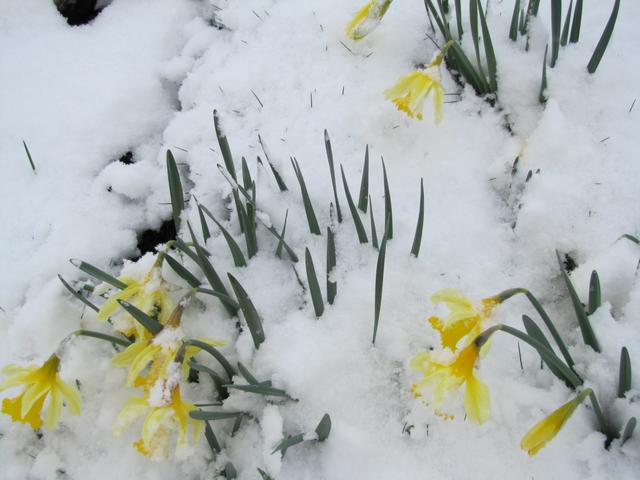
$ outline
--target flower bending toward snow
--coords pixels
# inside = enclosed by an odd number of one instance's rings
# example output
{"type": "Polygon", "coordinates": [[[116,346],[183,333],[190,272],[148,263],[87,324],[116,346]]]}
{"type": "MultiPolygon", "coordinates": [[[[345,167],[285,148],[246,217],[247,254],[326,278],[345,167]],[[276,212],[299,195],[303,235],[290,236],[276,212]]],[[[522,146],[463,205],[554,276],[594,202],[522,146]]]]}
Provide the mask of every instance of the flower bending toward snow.
{"type": "Polygon", "coordinates": [[[119,301],[127,301],[148,315],[155,318],[162,324],[166,324],[173,309],[173,305],[166,292],[167,288],[161,273],[161,268],[157,261],[150,271],[146,274],[142,281],[138,281],[129,277],[117,278],[128,286],[124,289],[111,295],[101,306],[97,315],[98,321],[105,321],[111,316],[114,323],[114,328],[126,336],[134,336],[138,338],[149,338],[149,334],[145,328],[133,319],[129,313],[121,311],[119,301]]]}
{"type": "Polygon", "coordinates": [[[398,110],[403,111],[411,118],[423,119],[423,108],[426,97],[432,92],[435,112],[435,121],[437,125],[442,120],[442,108],[443,90],[440,81],[439,67],[448,49],[454,44],[454,40],[449,40],[425,70],[416,70],[400,78],[396,84],[384,92],[386,98],[392,100],[398,110]]]}
{"type": "Polygon", "coordinates": [[[455,289],[444,289],[434,293],[431,299],[435,304],[444,303],[450,310],[449,316],[445,318],[434,316],[428,320],[432,327],[440,333],[442,346],[455,351],[461,339],[474,340],[483,328],[482,324],[491,314],[495,306],[502,302],[500,296],[489,297],[482,300],[480,305],[474,305],[471,300],[455,289]]]}
{"type": "Polygon", "coordinates": [[[21,394],[13,398],[5,398],[2,403],[1,411],[9,415],[14,422],[28,423],[34,430],[42,426],[41,412],[45,401],[49,396],[49,401],[45,421],[46,426],[50,429],[54,429],[58,421],[64,400],[72,413],[79,414],[81,406],[80,394],[76,388],[62,381],[58,374],[60,359],[54,353],[42,366],[22,367],[15,365],[8,365],[1,372],[10,376],[0,384],[0,391],[23,384],[25,388],[21,394]]]}
{"type": "Polygon", "coordinates": [[[534,455],[553,439],[583,400],[593,392],[588,388],[581,392],[573,399],[566,403],[539,422],[526,433],[522,440],[520,445],[522,449],[527,451],[530,456],[534,455]]]}
{"type": "Polygon", "coordinates": [[[346,33],[352,40],[360,40],[370,33],[378,26],[389,7],[392,1],[393,0],[370,0],[365,6],[360,9],[346,27],[346,33]]]}
{"type": "MultiPolygon", "coordinates": [[[[115,366],[128,367],[127,386],[144,386],[147,390],[153,388],[157,382],[167,380],[169,373],[169,367],[176,359],[180,350],[184,348],[181,362],[183,373],[187,374],[189,360],[202,349],[198,347],[184,344],[182,331],[179,327],[167,326],[155,337],[148,339],[139,339],[124,350],[113,357],[112,362],[115,366]],[[143,377],[139,376],[151,362],[148,373],[143,377]]],[[[212,346],[224,346],[225,342],[206,339],[199,340],[212,346]]]]}
{"type": "Polygon", "coordinates": [[[435,408],[439,407],[447,397],[454,394],[464,383],[466,387],[465,391],[464,406],[468,417],[474,422],[480,424],[486,421],[490,415],[490,403],[488,387],[474,375],[474,370],[480,354],[480,347],[475,342],[471,342],[450,361],[439,361],[434,353],[422,352],[416,355],[410,362],[410,367],[423,373],[423,379],[411,387],[415,397],[421,396],[420,391],[430,387],[433,391],[433,404],[435,408]]]}
{"type": "Polygon", "coordinates": [[[138,417],[146,415],[140,439],[134,443],[134,447],[142,454],[154,460],[168,459],[174,431],[177,435],[176,446],[176,454],[180,457],[185,455],[185,450],[188,444],[187,437],[190,424],[193,440],[200,436],[204,428],[204,422],[190,418],[189,412],[196,410],[195,406],[181,399],[179,386],[175,385],[171,392],[170,398],[160,402],[154,402],[150,397],[134,398],[130,399],[119,414],[113,427],[114,434],[119,435],[138,417]]]}

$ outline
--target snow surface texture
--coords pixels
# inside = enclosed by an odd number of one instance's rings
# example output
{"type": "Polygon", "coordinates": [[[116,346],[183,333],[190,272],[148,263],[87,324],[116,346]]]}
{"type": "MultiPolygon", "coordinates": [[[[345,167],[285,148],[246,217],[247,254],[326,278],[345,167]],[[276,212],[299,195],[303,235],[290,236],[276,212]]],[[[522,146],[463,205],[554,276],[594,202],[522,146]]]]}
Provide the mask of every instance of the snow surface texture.
{"type": "MultiPolygon", "coordinates": [[[[48,1],[22,0],[0,5],[0,147],[4,157],[0,209],[3,268],[0,274],[0,364],[42,361],[67,333],[81,326],[98,329],[93,313],[71,300],[55,276],[82,277],[66,260],[75,256],[119,274],[121,259],[136,255],[136,234],[170,217],[164,157],[170,147],[181,167],[184,185],[219,218],[226,219],[229,187],[214,165],[223,161],[213,131],[212,110],[217,107],[237,163],[244,154],[257,181],[259,206],[279,228],[289,207],[287,240],[300,256],[308,246],[323,280],[325,238],[309,235],[297,184],[287,158],[298,158],[323,231],[330,222],[328,205],[333,201],[322,131],[329,130],[336,164],[343,164],[353,195],[357,195],[365,144],[370,144],[371,194],[379,234],[384,210],[380,156],[385,158],[393,198],[394,238],[388,245],[381,319],[376,346],[371,345],[376,250],[358,244],[342,188],[338,189],[345,222],[336,228],[338,297],[317,321],[308,294],[301,290],[290,263],[273,257],[275,242],[268,232],[259,230],[260,251],[246,269],[236,269],[217,227],[207,245],[220,272],[232,271],[249,293],[264,321],[266,341],[257,352],[246,329],[238,338],[235,325],[218,302],[207,297],[184,312],[186,335],[227,340],[223,353],[233,362],[242,361],[260,380],[268,379],[300,401],[269,405],[257,396],[236,391],[224,404],[228,410],[244,409],[254,415],[233,438],[226,438],[231,426],[219,421],[214,427],[227,446],[214,463],[203,439],[188,458],[157,465],[132,449],[140,424],[114,439],[110,426],[132,390],[124,387],[125,370],[110,367],[111,346],[89,339],[75,339],[64,355],[62,377],[80,380],[84,410],[78,418],[65,413],[58,429],[39,438],[27,427],[0,416],[0,461],[3,479],[138,479],[210,478],[230,460],[244,479],[258,478],[257,466],[277,479],[418,478],[556,478],[571,479],[634,478],[640,466],[640,435],[606,452],[591,410],[582,406],[550,445],[531,459],[517,447],[527,428],[571,397],[567,388],[540,365],[538,355],[522,344],[522,371],[515,340],[498,334],[478,373],[492,391],[492,418],[480,427],[463,421],[463,411],[447,422],[410,395],[409,386],[417,377],[407,366],[412,356],[439,343],[424,319],[435,312],[428,296],[448,286],[479,299],[512,287],[529,287],[544,304],[571,346],[572,354],[616,423],[638,415],[640,286],[636,271],[640,248],[617,237],[640,230],[637,108],[632,108],[640,81],[637,26],[640,3],[623,1],[612,41],[596,74],[588,75],[585,67],[611,9],[610,2],[586,2],[580,42],[561,49],[556,69],[548,69],[549,101],[544,109],[537,102],[543,47],[549,40],[549,2],[543,2],[532,26],[531,49],[507,40],[513,2],[491,2],[489,18],[498,59],[501,113],[465,89],[444,106],[444,122],[435,127],[428,107],[423,122],[409,120],[381,95],[384,89],[434,55],[422,1],[395,1],[378,29],[356,45],[346,39],[343,28],[362,2],[257,0],[206,2],[182,0],[114,0],[90,25],[70,28],[48,1]],[[579,266],[571,276],[583,299],[592,268],[600,272],[605,303],[591,319],[604,351],[598,356],[583,345],[555,258],[555,249],[570,253],[579,266]],[[283,460],[270,452],[283,435],[312,431],[324,413],[330,413],[334,428],[325,443],[292,446],[283,460]],[[627,345],[634,365],[632,403],[614,399],[620,346],[627,345]],[[416,219],[420,177],[424,178],[426,198],[425,232],[419,259],[409,257],[416,219]],[[256,165],[260,134],[290,189],[279,194],[270,172],[256,165]],[[34,176],[23,153],[22,140],[28,143],[38,172],[34,176]],[[136,155],[132,166],[116,162],[129,149],[136,155]],[[228,29],[211,27],[213,12],[228,29]],[[519,171],[511,177],[512,163],[520,151],[519,171]],[[507,114],[514,134],[503,128],[507,114]]],[[[515,298],[497,309],[494,320],[520,327],[522,312],[538,318],[524,298],[515,298]]],[[[194,402],[209,399],[211,383],[188,384],[184,397],[194,402]]],[[[153,260],[149,254],[122,272],[141,278],[153,260]]],[[[447,94],[460,91],[445,69],[442,82],[447,94]]],[[[242,245],[237,223],[225,222],[242,245]]],[[[166,267],[167,280],[184,283],[166,267]]],[[[186,218],[199,225],[195,211],[189,210],[186,218]]],[[[295,266],[304,280],[304,265],[295,266]]]]}

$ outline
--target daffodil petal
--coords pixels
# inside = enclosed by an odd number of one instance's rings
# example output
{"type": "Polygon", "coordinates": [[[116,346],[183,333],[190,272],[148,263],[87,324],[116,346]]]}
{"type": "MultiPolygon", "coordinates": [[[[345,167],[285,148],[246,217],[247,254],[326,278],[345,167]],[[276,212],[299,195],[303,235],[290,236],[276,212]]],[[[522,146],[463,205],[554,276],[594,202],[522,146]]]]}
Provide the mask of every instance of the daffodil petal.
{"type": "Polygon", "coordinates": [[[137,341],[130,345],[123,351],[113,356],[112,361],[112,365],[120,367],[125,367],[131,364],[138,355],[148,346],[148,342],[141,342],[137,341]]]}
{"type": "Polygon", "coordinates": [[[149,407],[145,398],[134,397],[134,398],[129,399],[117,417],[112,428],[114,435],[118,436],[137,418],[145,413],[152,407],[149,407]]]}
{"type": "Polygon", "coordinates": [[[81,402],[82,404],[80,393],[76,387],[66,383],[57,377],[54,391],[59,390],[71,413],[74,414],[79,414],[81,410],[81,402]]]}
{"type": "Polygon", "coordinates": [[[490,400],[488,387],[473,375],[466,379],[466,388],[464,402],[465,411],[470,420],[476,423],[481,424],[485,422],[490,416],[490,400]]]}
{"type": "Polygon", "coordinates": [[[43,377],[37,382],[26,389],[22,398],[21,417],[24,417],[32,408],[39,399],[47,395],[52,387],[52,379],[47,377],[43,377]]]}
{"type": "Polygon", "coordinates": [[[49,402],[45,419],[45,424],[49,430],[53,430],[57,423],[61,413],[62,407],[62,396],[56,389],[52,389],[49,399],[49,402]]]}
{"type": "Polygon", "coordinates": [[[154,345],[147,345],[139,354],[132,363],[128,372],[127,379],[127,385],[132,386],[139,375],[146,367],[152,360],[154,355],[161,347],[154,345]]]}

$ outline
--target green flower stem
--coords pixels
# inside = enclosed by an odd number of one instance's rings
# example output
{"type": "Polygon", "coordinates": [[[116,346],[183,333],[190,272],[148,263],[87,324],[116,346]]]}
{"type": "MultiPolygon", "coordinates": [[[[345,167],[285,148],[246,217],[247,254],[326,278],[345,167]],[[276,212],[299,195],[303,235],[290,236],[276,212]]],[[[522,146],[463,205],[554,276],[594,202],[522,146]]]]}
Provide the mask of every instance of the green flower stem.
{"type": "Polygon", "coordinates": [[[577,388],[583,384],[582,380],[576,373],[557,357],[555,353],[549,349],[543,344],[534,338],[517,329],[503,324],[499,324],[489,328],[480,334],[475,340],[476,344],[480,347],[497,331],[503,331],[516,337],[529,344],[540,353],[544,353],[545,360],[561,371],[574,388],[577,388]]]}
{"type": "Polygon", "coordinates": [[[99,332],[88,330],[81,329],[74,332],[66,338],[69,338],[75,336],[85,336],[99,339],[115,344],[125,347],[131,346],[131,342],[125,338],[117,337],[99,332]]]}

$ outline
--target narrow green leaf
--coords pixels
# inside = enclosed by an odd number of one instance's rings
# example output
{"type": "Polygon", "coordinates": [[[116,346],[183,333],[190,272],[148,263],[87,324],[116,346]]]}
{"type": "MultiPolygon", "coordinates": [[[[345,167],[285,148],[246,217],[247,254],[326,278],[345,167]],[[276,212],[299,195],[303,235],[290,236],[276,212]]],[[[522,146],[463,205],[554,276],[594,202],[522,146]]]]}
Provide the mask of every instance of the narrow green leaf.
{"type": "Polygon", "coordinates": [[[245,157],[241,157],[241,165],[243,181],[243,185],[246,190],[249,190],[251,187],[253,182],[245,157]]]}
{"type": "Polygon", "coordinates": [[[577,294],[569,277],[565,271],[559,252],[556,251],[557,258],[563,278],[569,292],[574,308],[583,339],[586,345],[591,346],[596,352],[600,353],[600,347],[585,310],[577,294]]]}
{"type": "Polygon", "coordinates": [[[539,8],[540,0],[530,0],[529,5],[529,12],[530,12],[532,16],[537,16],[539,8]]]}
{"type": "Polygon", "coordinates": [[[327,227],[327,239],[326,280],[327,300],[330,305],[334,304],[334,300],[337,293],[337,282],[330,280],[331,274],[336,265],[336,255],[334,234],[330,227],[327,227]]]}
{"type": "Polygon", "coordinates": [[[318,437],[317,439],[321,442],[327,439],[330,433],[332,424],[330,416],[328,414],[324,414],[324,415],[315,430],[318,437]]]}
{"type": "Polygon", "coordinates": [[[133,305],[128,302],[122,300],[118,300],[118,303],[137,321],[154,336],[158,334],[164,327],[155,319],[133,305]]]}
{"type": "Polygon", "coordinates": [[[266,396],[289,397],[289,395],[284,390],[269,386],[263,385],[223,385],[229,389],[233,389],[255,394],[266,396]]]}
{"type": "Polygon", "coordinates": [[[286,453],[287,449],[291,447],[304,441],[304,435],[301,433],[294,436],[289,436],[282,440],[274,449],[270,454],[273,454],[280,451],[283,458],[286,453]]]}
{"type": "Polygon", "coordinates": [[[570,368],[575,364],[564,342],[558,332],[554,324],[547,313],[534,295],[526,289],[524,289],[520,292],[525,294],[527,298],[534,307],[547,327],[562,354],[565,361],[570,368]]]}
{"type": "Polygon", "coordinates": [[[127,288],[127,284],[110,275],[102,270],[86,262],[73,258],[69,260],[71,264],[100,281],[107,283],[121,290],[125,289],[127,288]]]}
{"type": "Polygon", "coordinates": [[[175,272],[178,275],[188,283],[191,287],[196,288],[201,285],[201,282],[190,272],[174,258],[170,255],[166,254],[165,259],[169,265],[175,272]]]}
{"type": "Polygon", "coordinates": [[[68,283],[66,281],[59,273],[58,276],[59,279],[63,285],[75,298],[79,300],[84,304],[95,311],[99,311],[99,308],[77,291],[68,283]]]}
{"type": "Polygon", "coordinates": [[[450,48],[446,56],[454,59],[456,68],[479,95],[491,93],[490,86],[481,67],[479,71],[475,69],[462,49],[456,42],[450,48]]]}
{"type": "Polygon", "coordinates": [[[513,12],[510,26],[509,37],[513,42],[517,41],[518,31],[518,21],[520,14],[520,0],[516,0],[513,12]]]}
{"type": "Polygon", "coordinates": [[[430,11],[436,21],[437,24],[440,31],[443,36],[447,41],[451,39],[451,35],[445,18],[441,16],[441,14],[436,10],[432,0],[425,0],[425,5],[428,11],[430,11]]]}
{"type": "Polygon", "coordinates": [[[620,236],[619,239],[626,239],[632,241],[632,242],[637,244],[640,245],[640,240],[638,237],[628,234],[624,234],[620,236]]]}
{"type": "Polygon", "coordinates": [[[591,315],[600,307],[602,302],[601,297],[601,287],[599,277],[597,271],[593,270],[591,274],[589,289],[589,309],[588,314],[591,315]]]}
{"type": "Polygon", "coordinates": [[[569,6],[567,14],[565,18],[565,22],[562,30],[560,42],[560,46],[566,46],[568,42],[569,34],[570,23],[573,6],[573,0],[571,0],[569,6]]]}
{"type": "Polygon", "coordinates": [[[562,16],[561,0],[551,0],[551,18],[552,40],[552,51],[550,63],[550,67],[554,68],[558,57],[560,42],[561,14],[562,16]]]}
{"type": "Polygon", "coordinates": [[[260,135],[258,135],[259,142],[262,148],[263,152],[273,174],[280,191],[287,191],[288,189],[286,184],[283,178],[278,171],[271,160],[270,156],[266,147],[260,135]]]}
{"type": "Polygon", "coordinates": [[[248,256],[251,259],[257,252],[257,240],[255,228],[255,223],[252,217],[244,206],[239,196],[237,189],[234,189],[232,194],[236,205],[238,217],[242,232],[244,233],[248,256]]]}
{"type": "Polygon", "coordinates": [[[576,0],[576,7],[574,11],[570,36],[570,43],[577,43],[579,39],[581,25],[583,2],[583,0],[576,0]]]}
{"type": "Polygon", "coordinates": [[[206,207],[202,206],[200,211],[204,211],[205,214],[211,218],[221,231],[226,241],[233,258],[235,266],[239,267],[243,267],[247,265],[245,258],[239,246],[230,234],[224,227],[213,215],[206,207]]]}
{"type": "MultiPolygon", "coordinates": [[[[553,351],[551,345],[542,331],[532,319],[526,315],[523,315],[522,318],[525,329],[528,335],[529,335],[546,347],[549,351],[553,351]]],[[[555,365],[547,363],[547,365],[552,373],[559,379],[567,384],[570,388],[572,387],[568,379],[564,375],[555,365]]],[[[541,356],[543,362],[545,358],[541,356]]]]}
{"type": "MultiPolygon", "coordinates": [[[[203,249],[197,241],[190,224],[188,222],[188,226],[198,257],[198,264],[214,292],[219,292],[227,296],[230,296],[220,277],[208,258],[203,249]]],[[[220,298],[221,302],[230,315],[233,316],[237,315],[237,308],[235,305],[228,302],[222,298],[220,298]]],[[[192,285],[193,287],[197,287],[196,285],[192,285]]]]}
{"type": "Polygon", "coordinates": [[[361,180],[359,196],[358,207],[363,213],[367,213],[367,208],[369,192],[369,150],[368,145],[366,145],[364,162],[361,180]]]}
{"type": "Polygon", "coordinates": [[[254,377],[244,365],[240,362],[237,363],[239,374],[250,384],[255,385],[259,384],[258,380],[254,377]]]}
{"type": "Polygon", "coordinates": [[[544,56],[542,70],[541,85],[538,99],[540,104],[545,104],[547,99],[546,95],[547,83],[547,65],[548,43],[545,47],[545,51],[544,56]]]}
{"type": "Polygon", "coordinates": [[[482,72],[482,66],[480,56],[479,42],[478,17],[478,11],[477,0],[470,0],[469,5],[469,18],[472,36],[478,70],[484,78],[484,74],[482,72]]]}
{"type": "Polygon", "coordinates": [[[623,433],[621,437],[621,441],[620,446],[624,445],[632,436],[634,432],[637,422],[636,417],[631,417],[628,421],[624,429],[623,433]]]}
{"type": "Polygon", "coordinates": [[[205,244],[211,236],[210,233],[206,219],[203,212],[202,206],[198,204],[198,211],[203,237],[205,244]]]}
{"type": "Polygon", "coordinates": [[[229,295],[209,289],[203,288],[196,288],[196,292],[205,294],[213,296],[231,305],[235,310],[239,309],[239,304],[232,298],[229,295]]]}
{"type": "Polygon", "coordinates": [[[321,235],[320,228],[311,202],[303,175],[295,158],[291,158],[291,160],[296,176],[298,180],[309,227],[310,233],[317,235],[321,235]]]}
{"type": "Polygon", "coordinates": [[[275,253],[277,257],[281,258],[283,245],[284,244],[283,240],[286,232],[287,221],[288,217],[288,208],[285,213],[285,217],[283,226],[275,253]]]}
{"type": "Polygon", "coordinates": [[[375,249],[379,249],[378,239],[376,229],[375,221],[373,212],[373,208],[372,204],[371,197],[369,197],[370,213],[370,225],[371,229],[372,245],[375,249]]]}
{"type": "Polygon", "coordinates": [[[271,476],[266,473],[266,472],[259,468],[257,468],[257,470],[261,476],[263,480],[274,480],[271,476]]]}
{"type": "Polygon", "coordinates": [[[324,313],[324,305],[318,280],[316,274],[311,254],[307,247],[305,250],[305,264],[309,288],[316,317],[319,318],[324,313]]]}
{"type": "Polygon", "coordinates": [[[462,14],[461,1],[459,0],[455,0],[456,22],[457,23],[458,37],[461,41],[463,35],[462,14]]]}
{"type": "Polygon", "coordinates": [[[239,430],[241,426],[241,421],[242,423],[243,416],[238,416],[235,420],[233,425],[231,433],[231,437],[235,436],[235,435],[239,430]]]}
{"type": "Polygon", "coordinates": [[[571,385],[576,388],[583,384],[583,381],[563,362],[557,356],[554,352],[550,350],[541,342],[529,335],[517,329],[503,324],[499,324],[489,328],[482,332],[475,340],[476,345],[480,346],[487,342],[492,334],[498,331],[503,331],[522,340],[534,348],[541,356],[547,365],[552,365],[562,372],[563,376],[567,378],[571,385]]]}
{"type": "MultiPolygon", "coordinates": [[[[375,286],[374,324],[373,333],[373,344],[375,344],[379,321],[381,307],[383,287],[386,247],[389,230],[388,226],[381,240],[376,269],[375,286]]],[[[391,222],[388,218],[386,224],[389,226],[391,222]]]]}
{"type": "Polygon", "coordinates": [[[197,264],[199,263],[199,259],[196,253],[192,250],[188,244],[178,237],[178,238],[174,239],[173,244],[179,250],[190,258],[197,264]]]}
{"type": "Polygon", "coordinates": [[[596,70],[606,50],[616,23],[620,2],[620,0],[616,0],[611,14],[600,39],[588,64],[587,69],[589,73],[594,73],[596,70]]]}
{"type": "Polygon", "coordinates": [[[81,329],[72,333],[77,336],[85,336],[103,340],[108,342],[112,344],[116,344],[126,348],[132,344],[131,340],[121,337],[117,337],[99,332],[88,330],[81,329]]]}
{"type": "Polygon", "coordinates": [[[387,240],[391,240],[393,237],[393,221],[392,204],[390,191],[386,169],[385,163],[382,157],[383,175],[384,188],[385,206],[385,236],[387,240]]]}
{"type": "MultiPolygon", "coordinates": [[[[217,372],[207,366],[203,365],[191,360],[189,363],[189,367],[195,371],[202,372],[208,374],[212,381],[217,392],[218,396],[220,400],[227,398],[229,394],[227,389],[223,387],[228,381],[223,380],[217,372]]],[[[204,404],[199,406],[205,406],[204,404]]]]}
{"type": "Polygon", "coordinates": [[[196,410],[189,412],[189,417],[199,420],[204,420],[211,421],[224,420],[232,418],[236,418],[239,416],[245,415],[247,413],[240,411],[209,411],[196,410]]]}
{"type": "Polygon", "coordinates": [[[237,179],[236,174],[235,168],[232,155],[230,149],[228,141],[226,136],[222,130],[220,121],[217,110],[214,110],[213,117],[214,115],[214,126],[216,135],[221,152],[225,165],[226,169],[235,181],[237,179]]]}
{"type": "Polygon", "coordinates": [[[234,466],[231,462],[228,462],[225,467],[224,470],[224,475],[226,478],[228,480],[236,479],[237,477],[237,471],[234,466]]]}
{"type": "Polygon", "coordinates": [[[247,293],[239,282],[228,272],[228,277],[246,321],[247,325],[249,329],[256,349],[258,349],[261,343],[265,341],[265,336],[260,317],[247,293]]]}
{"type": "Polygon", "coordinates": [[[337,216],[339,224],[342,222],[342,215],[339,203],[336,186],[335,174],[334,161],[333,157],[332,148],[329,135],[326,129],[324,131],[324,138],[327,157],[329,165],[330,174],[336,208],[337,216]]]}
{"type": "Polygon", "coordinates": [[[625,394],[631,389],[632,373],[629,353],[627,347],[622,347],[620,357],[619,373],[618,390],[617,394],[618,398],[624,398],[625,394]]]}
{"type": "Polygon", "coordinates": [[[360,243],[367,243],[368,240],[364,226],[357,210],[352,198],[347,182],[342,165],[340,165],[344,190],[346,195],[348,204],[354,223],[354,224],[358,237],[360,243]]]}
{"type": "Polygon", "coordinates": [[[209,422],[205,420],[205,437],[210,448],[214,456],[222,451],[222,449],[213,431],[209,422]]]}
{"type": "Polygon", "coordinates": [[[412,246],[411,252],[416,258],[418,257],[421,245],[423,229],[424,217],[424,195],[423,180],[421,177],[420,191],[420,195],[419,214],[416,229],[412,246]]]}
{"type": "MultiPolygon", "coordinates": [[[[222,354],[213,346],[205,342],[199,340],[191,339],[185,342],[186,344],[197,347],[208,353],[215,358],[225,371],[230,381],[235,374],[235,372],[232,366],[222,354]]],[[[193,368],[199,369],[194,366],[193,368]]]]}
{"type": "Polygon", "coordinates": [[[27,156],[29,163],[35,175],[36,172],[36,168],[32,158],[31,154],[27,145],[25,141],[23,139],[23,146],[27,156]]]}
{"type": "Polygon", "coordinates": [[[485,51],[485,57],[487,62],[487,66],[489,79],[489,93],[496,93],[498,88],[497,83],[497,63],[489,29],[486,20],[484,11],[480,2],[478,2],[478,9],[482,31],[483,42],[485,51]]]}
{"type": "Polygon", "coordinates": [[[179,174],[175,160],[171,151],[167,149],[166,160],[171,201],[173,218],[176,234],[179,232],[180,226],[180,219],[182,212],[184,209],[184,196],[179,174]]]}
{"type": "MultiPolygon", "coordinates": [[[[285,228],[283,226],[283,233],[281,234],[278,233],[273,226],[267,226],[267,230],[276,238],[279,240],[292,261],[297,264],[298,258],[293,250],[287,243],[284,239],[284,232],[285,228]]],[[[287,217],[288,211],[287,209],[287,213],[285,216],[285,223],[287,217]]]]}

